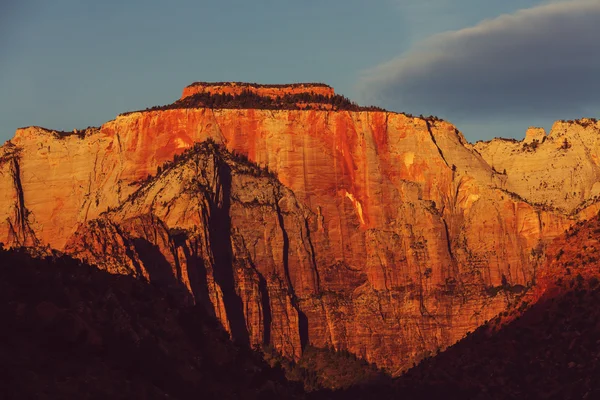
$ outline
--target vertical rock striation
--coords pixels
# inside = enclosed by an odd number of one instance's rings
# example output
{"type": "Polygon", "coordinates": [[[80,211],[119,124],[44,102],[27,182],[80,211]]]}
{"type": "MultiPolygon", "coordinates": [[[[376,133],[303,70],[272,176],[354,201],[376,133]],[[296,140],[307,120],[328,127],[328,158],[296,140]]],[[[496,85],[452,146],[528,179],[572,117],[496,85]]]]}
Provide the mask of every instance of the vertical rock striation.
{"type": "MultiPolygon", "coordinates": [[[[582,205],[574,214],[539,204],[538,181],[519,177],[541,175],[539,161],[526,151],[523,165],[514,161],[511,151],[524,144],[500,141],[470,145],[453,125],[441,120],[416,118],[391,112],[192,108],[128,113],[99,127],[70,135],[35,127],[21,129],[0,151],[0,241],[10,245],[46,245],[69,252],[114,273],[131,274],[190,294],[219,318],[235,340],[253,345],[270,344],[287,356],[298,357],[307,343],[349,350],[397,374],[422,358],[453,343],[505,308],[507,303],[533,281],[546,244],[574,222],[595,212],[593,198],[597,151],[587,131],[559,124],[572,146],[563,152],[556,139],[541,139],[540,149],[555,142],[548,163],[571,166],[571,153],[589,174],[576,204],[567,192],[561,205],[582,205]],[[201,146],[193,143],[212,139],[201,146]]],[[[557,194],[559,187],[541,193],[557,194]]]]}

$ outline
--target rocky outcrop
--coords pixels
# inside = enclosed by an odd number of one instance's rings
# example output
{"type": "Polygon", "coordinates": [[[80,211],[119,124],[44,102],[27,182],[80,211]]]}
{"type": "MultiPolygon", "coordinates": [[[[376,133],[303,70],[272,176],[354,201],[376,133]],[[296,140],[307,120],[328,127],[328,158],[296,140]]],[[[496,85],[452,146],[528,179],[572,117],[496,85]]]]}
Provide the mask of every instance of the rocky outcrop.
{"type": "Polygon", "coordinates": [[[525,135],[524,144],[531,144],[535,142],[540,143],[545,141],[547,136],[544,128],[536,127],[531,127],[529,128],[528,128],[525,135]]]}
{"type": "MultiPolygon", "coordinates": [[[[306,344],[350,351],[397,374],[429,354],[453,343],[505,308],[515,294],[532,283],[546,244],[579,218],[536,204],[528,196],[512,190],[512,171],[502,174],[481,145],[471,146],[454,126],[444,121],[377,111],[344,111],[178,108],[125,114],[97,129],[70,135],[37,128],[19,129],[1,166],[0,218],[11,222],[17,191],[9,168],[16,159],[30,228],[41,244],[67,251],[116,273],[128,273],[189,292],[217,316],[235,339],[257,345],[270,344],[289,357],[297,357],[306,344]],[[195,148],[194,143],[208,139],[223,146],[195,148]]],[[[0,225],[1,241],[16,246],[8,223],[0,225]]]]}
{"type": "Polygon", "coordinates": [[[333,88],[324,84],[308,83],[302,83],[278,85],[266,85],[237,82],[226,82],[216,83],[196,82],[184,88],[180,100],[184,99],[199,93],[217,94],[240,95],[244,91],[253,93],[259,95],[273,98],[280,97],[287,95],[308,94],[328,96],[333,96],[335,93],[333,88]]]}
{"type": "Polygon", "coordinates": [[[271,344],[278,351],[292,357],[299,357],[303,348],[301,322],[304,316],[297,303],[297,296],[310,296],[318,292],[318,279],[310,237],[306,223],[310,211],[298,204],[292,192],[254,166],[245,166],[235,161],[232,156],[206,141],[202,146],[196,146],[174,165],[168,167],[131,196],[120,207],[85,225],[71,238],[66,247],[68,253],[94,263],[111,272],[137,275],[157,283],[172,287],[181,285],[218,317],[235,340],[252,345],[271,344]]]}
{"type": "Polygon", "coordinates": [[[600,122],[588,118],[575,121],[556,121],[547,137],[541,128],[529,129],[523,141],[497,139],[487,142],[477,142],[474,147],[490,165],[497,171],[506,173],[502,187],[532,202],[555,208],[565,213],[578,213],[596,202],[600,191],[600,142],[597,135],[600,130],[600,122]]]}

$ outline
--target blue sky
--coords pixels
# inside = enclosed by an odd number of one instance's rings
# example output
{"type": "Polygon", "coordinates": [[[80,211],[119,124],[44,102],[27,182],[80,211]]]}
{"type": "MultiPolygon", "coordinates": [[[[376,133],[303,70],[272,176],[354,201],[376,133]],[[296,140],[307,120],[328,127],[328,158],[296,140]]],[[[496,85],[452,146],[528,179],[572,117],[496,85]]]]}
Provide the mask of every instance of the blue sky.
{"type": "Polygon", "coordinates": [[[599,78],[595,78],[597,56],[580,57],[580,53],[599,53],[595,40],[588,40],[565,67],[561,54],[584,37],[598,38],[594,25],[600,25],[600,0],[569,0],[564,8],[548,10],[548,2],[525,0],[361,0],[239,0],[165,1],[5,0],[0,3],[0,142],[12,137],[17,126],[37,125],[64,130],[102,124],[121,112],[169,103],[178,98],[183,87],[194,81],[249,81],[263,83],[314,81],[332,84],[336,91],[362,103],[375,103],[395,111],[438,115],[456,123],[471,141],[499,136],[522,137],[528,125],[550,126],[553,119],[598,116],[598,95],[582,94],[584,82],[598,86],[599,78]],[[530,91],[526,90],[531,74],[537,74],[536,59],[550,72],[535,81],[530,91]],[[530,99],[534,92],[545,98],[567,97],[547,104],[530,99]],[[550,89],[563,74],[566,82],[554,92],[550,89]],[[528,45],[505,53],[507,47],[524,42],[528,45]],[[533,24],[538,30],[519,29],[533,24]],[[592,5],[581,10],[572,5],[592,5]],[[529,9],[530,14],[521,15],[520,9],[529,9]],[[491,93],[489,101],[478,101],[491,93]],[[527,62],[522,68],[519,63],[521,58],[527,62]],[[534,54],[541,46],[544,54],[534,54]],[[494,62],[485,63],[479,55],[494,62]],[[580,80],[571,85],[574,75],[580,80]]]}

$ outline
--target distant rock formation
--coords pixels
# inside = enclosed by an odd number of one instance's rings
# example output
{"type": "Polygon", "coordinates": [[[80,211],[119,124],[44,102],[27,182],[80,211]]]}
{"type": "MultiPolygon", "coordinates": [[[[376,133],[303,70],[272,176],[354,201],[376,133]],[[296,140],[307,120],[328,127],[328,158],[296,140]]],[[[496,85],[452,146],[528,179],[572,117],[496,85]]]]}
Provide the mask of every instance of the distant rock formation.
{"type": "Polygon", "coordinates": [[[535,127],[531,127],[527,129],[525,136],[524,143],[526,143],[530,144],[534,142],[538,142],[539,143],[543,142],[546,138],[546,133],[544,129],[544,128],[535,127]]]}
{"type": "Polygon", "coordinates": [[[333,88],[325,84],[313,83],[299,83],[293,84],[271,85],[258,84],[238,82],[222,82],[218,83],[196,82],[184,88],[181,99],[192,96],[199,93],[222,94],[238,95],[245,91],[251,92],[261,96],[265,96],[273,98],[286,95],[307,94],[330,96],[334,96],[335,92],[333,88]]]}
{"type": "Polygon", "coordinates": [[[564,213],[578,213],[591,206],[588,215],[594,215],[598,210],[597,201],[600,194],[600,142],[598,134],[600,130],[600,122],[588,118],[575,121],[556,121],[547,137],[542,128],[530,128],[522,142],[495,139],[488,142],[477,142],[475,148],[487,162],[497,170],[507,172],[503,185],[504,188],[530,201],[564,213]]]}

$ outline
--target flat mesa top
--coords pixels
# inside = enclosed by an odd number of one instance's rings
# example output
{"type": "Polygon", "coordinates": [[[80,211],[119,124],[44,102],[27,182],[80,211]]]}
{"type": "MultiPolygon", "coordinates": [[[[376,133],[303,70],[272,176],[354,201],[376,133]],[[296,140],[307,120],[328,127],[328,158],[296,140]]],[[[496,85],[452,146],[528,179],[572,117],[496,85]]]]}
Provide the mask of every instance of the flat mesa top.
{"type": "Polygon", "coordinates": [[[196,82],[184,88],[180,100],[199,93],[239,95],[244,92],[251,92],[260,96],[275,98],[279,96],[303,94],[303,93],[319,95],[330,97],[335,95],[334,89],[330,86],[320,83],[302,83],[280,84],[263,84],[236,82],[196,82]]]}
{"type": "Polygon", "coordinates": [[[236,87],[269,88],[307,88],[316,87],[333,89],[332,87],[326,84],[322,83],[300,83],[278,84],[262,84],[246,82],[194,82],[186,87],[194,87],[198,86],[205,87],[221,87],[225,86],[230,87],[236,87]]]}

